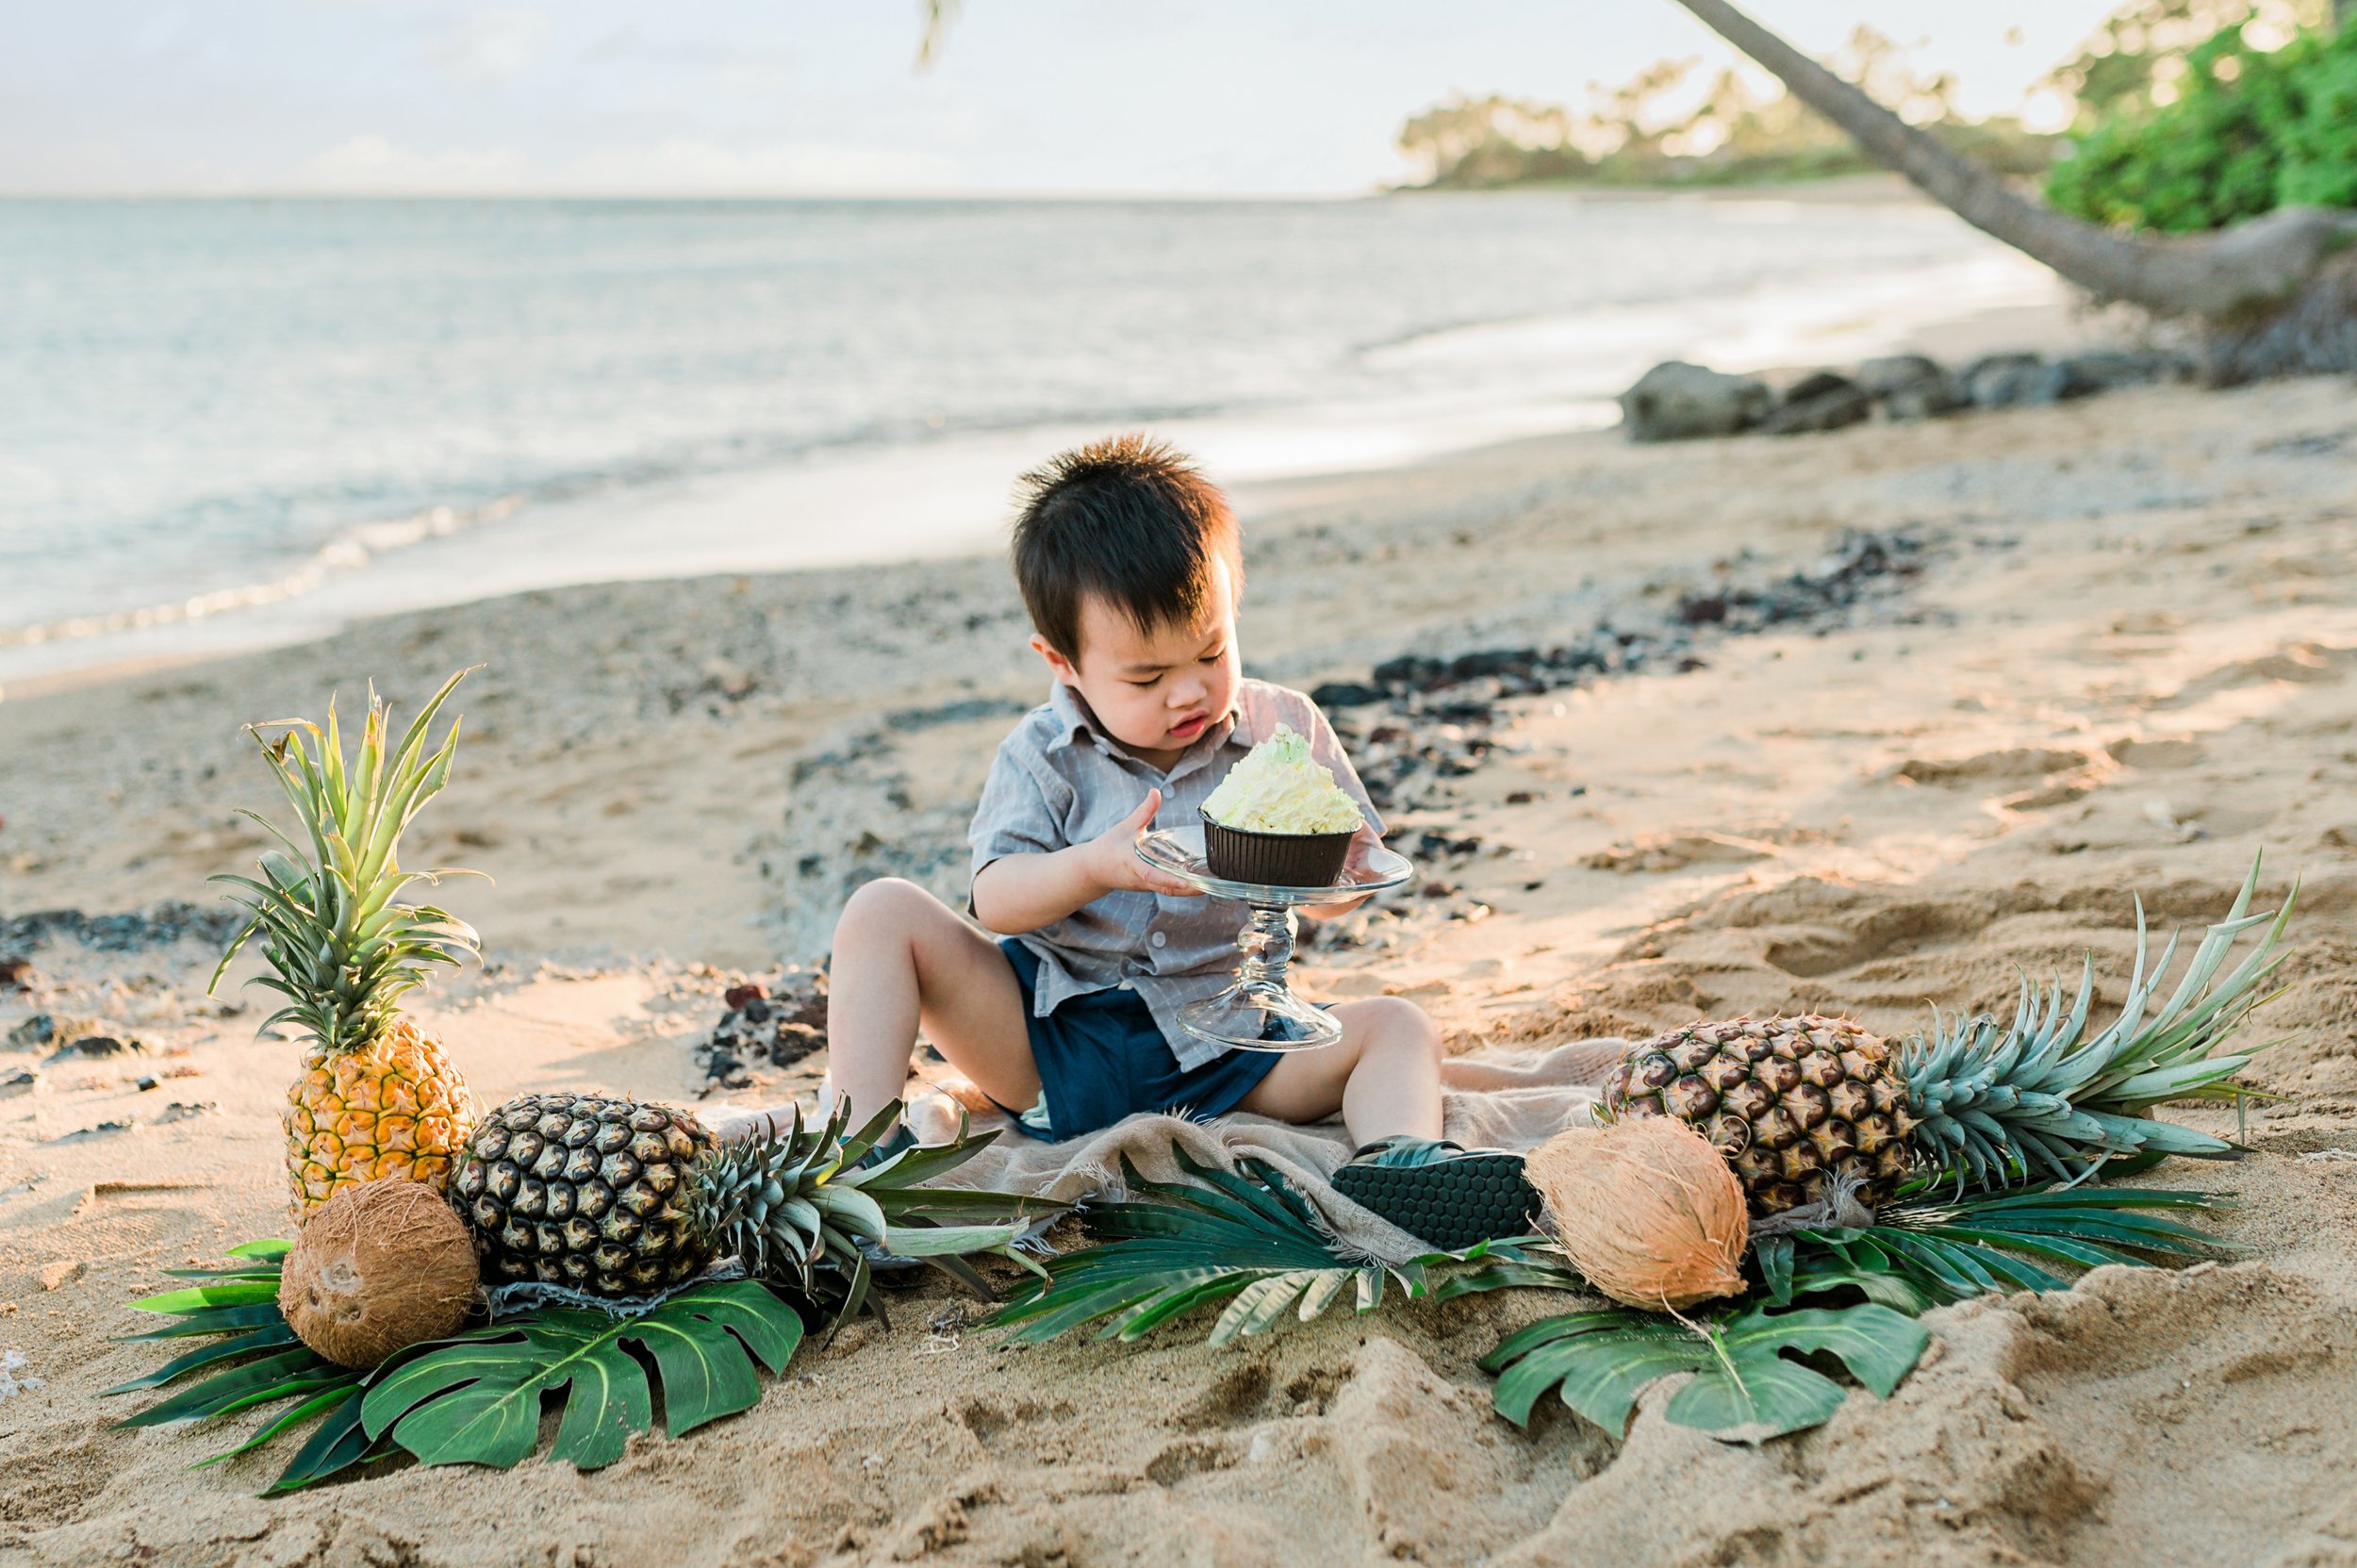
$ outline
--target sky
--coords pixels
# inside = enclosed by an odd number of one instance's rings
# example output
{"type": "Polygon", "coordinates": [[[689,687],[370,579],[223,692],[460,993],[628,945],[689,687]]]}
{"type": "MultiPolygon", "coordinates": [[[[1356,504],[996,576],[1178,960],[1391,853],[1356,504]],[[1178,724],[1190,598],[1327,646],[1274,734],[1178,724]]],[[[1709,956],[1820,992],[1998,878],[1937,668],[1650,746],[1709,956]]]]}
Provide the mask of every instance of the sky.
{"type": "MultiPolygon", "coordinates": [[[[471,5],[399,0],[13,0],[0,68],[0,192],[15,194],[463,193],[733,195],[865,194],[1349,194],[1409,176],[1393,140],[1403,119],[1456,92],[1496,92],[1581,106],[1591,82],[1619,83],[1658,58],[1698,56],[1713,70],[1731,54],[1671,0],[966,0],[931,68],[915,68],[921,24],[917,0],[569,0],[471,5]]],[[[2117,0],[1752,0],[1751,13],[1814,53],[1832,53],[1860,20],[1910,46],[1920,67],[1955,71],[1966,113],[2009,112],[2117,0]]]]}

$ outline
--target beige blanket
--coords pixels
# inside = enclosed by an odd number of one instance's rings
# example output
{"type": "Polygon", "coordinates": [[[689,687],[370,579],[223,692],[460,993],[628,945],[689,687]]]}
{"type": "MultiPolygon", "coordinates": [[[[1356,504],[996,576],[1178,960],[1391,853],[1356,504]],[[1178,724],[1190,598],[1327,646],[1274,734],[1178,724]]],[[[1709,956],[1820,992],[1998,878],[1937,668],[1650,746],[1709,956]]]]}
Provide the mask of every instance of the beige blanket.
{"type": "MultiPolygon", "coordinates": [[[[1020,1134],[1002,1114],[973,1117],[975,1131],[1004,1128],[1007,1134],[958,1171],[957,1184],[1041,1196],[1065,1201],[1119,1195],[1123,1154],[1149,1180],[1184,1180],[1171,1151],[1175,1144],[1197,1163],[1231,1168],[1240,1158],[1263,1162],[1312,1198],[1343,1243],[1378,1261],[1396,1263],[1428,1252],[1429,1247],[1333,1191],[1329,1177],[1351,1154],[1350,1137],[1340,1122],[1301,1127],[1240,1113],[1201,1123],[1169,1115],[1139,1114],[1086,1137],[1052,1145],[1020,1134]]],[[[1444,1093],[1444,1136],[1465,1147],[1527,1150],[1581,1117],[1602,1079],[1626,1048],[1622,1039],[1597,1039],[1567,1045],[1532,1059],[1496,1065],[1526,1070],[1532,1081],[1527,1086],[1487,1090],[1450,1089],[1444,1093]]],[[[937,1090],[914,1101],[910,1120],[922,1142],[942,1141],[954,1131],[959,1108],[937,1090]]]]}

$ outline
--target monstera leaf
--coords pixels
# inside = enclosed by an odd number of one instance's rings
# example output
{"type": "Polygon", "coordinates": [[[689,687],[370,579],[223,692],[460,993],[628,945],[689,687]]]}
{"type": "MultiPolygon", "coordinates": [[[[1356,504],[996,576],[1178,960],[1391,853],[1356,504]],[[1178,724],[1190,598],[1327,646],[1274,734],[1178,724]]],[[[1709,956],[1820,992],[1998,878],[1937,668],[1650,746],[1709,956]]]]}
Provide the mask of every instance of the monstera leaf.
{"type": "Polygon", "coordinates": [[[167,1271],[200,1282],[130,1304],[173,1320],[129,1342],[212,1339],[106,1393],[116,1396],[193,1380],[118,1424],[129,1428],[216,1418],[268,1405],[286,1406],[238,1444],[198,1462],[200,1467],[248,1454],[309,1423],[308,1437],[265,1494],[289,1492],[405,1447],[428,1462],[515,1463],[536,1442],[541,1394],[568,1395],[557,1453],[586,1468],[612,1461],[630,1434],[651,1426],[651,1389],[637,1352],[650,1356],[664,1386],[668,1429],[675,1435],[752,1405],[761,1392],[749,1354],[774,1372],[782,1370],[803,1333],[801,1319],[788,1303],[759,1282],[738,1281],[690,1289],[634,1321],[571,1309],[548,1309],[404,1350],[371,1373],[329,1363],[300,1344],[276,1306],[279,1267],[289,1244],[269,1240],[232,1249],[240,1262],[224,1269],[167,1271]]]}
{"type": "Polygon", "coordinates": [[[387,1437],[426,1464],[477,1463],[506,1469],[530,1455],[536,1443],[543,1395],[564,1393],[566,1401],[552,1454],[587,1471],[620,1459],[629,1437],[652,1428],[652,1393],[645,1366],[623,1347],[634,1344],[651,1359],[663,1383],[667,1430],[673,1438],[754,1405],[761,1395],[754,1362],[782,1373],[803,1334],[799,1317],[762,1283],[741,1280],[698,1287],[675,1296],[642,1316],[618,1320],[598,1311],[554,1308],[417,1357],[368,1389],[361,1402],[360,1424],[370,1440],[387,1437]]]}
{"type": "Polygon", "coordinates": [[[1786,1354],[1831,1354],[1876,1395],[1887,1397],[1918,1362],[1930,1337],[1919,1323],[1889,1308],[1871,1302],[1844,1309],[1774,1312],[1754,1306],[1714,1322],[1695,1324],[1619,1309],[1546,1318],[1506,1339],[1481,1364],[1500,1376],[1492,1395],[1496,1411],[1518,1426],[1525,1426],[1538,1400],[1552,1388],[1577,1412],[1616,1437],[1624,1435],[1640,1394],[1654,1381],[1677,1373],[1695,1376],[1669,1400],[1667,1419],[1728,1441],[1757,1442],[1821,1425],[1846,1397],[1841,1385],[1786,1354]]]}

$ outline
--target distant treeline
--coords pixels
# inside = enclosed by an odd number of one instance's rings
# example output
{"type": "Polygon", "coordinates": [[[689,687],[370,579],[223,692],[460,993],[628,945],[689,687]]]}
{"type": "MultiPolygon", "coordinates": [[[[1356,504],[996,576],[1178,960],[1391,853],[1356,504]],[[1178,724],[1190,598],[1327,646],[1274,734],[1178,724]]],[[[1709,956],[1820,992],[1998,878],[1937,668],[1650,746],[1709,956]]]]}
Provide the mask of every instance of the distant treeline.
{"type": "MultiPolygon", "coordinates": [[[[1699,59],[1663,60],[1615,90],[1593,89],[1591,108],[1580,114],[1563,106],[1497,96],[1451,98],[1407,121],[1397,143],[1424,173],[1417,189],[1482,189],[1553,183],[1639,186],[1737,184],[1814,178],[1874,169],[1846,135],[1783,92],[1762,98],[1733,70],[1722,71],[1697,102],[1688,83],[1699,59]]],[[[1830,66],[1904,116],[1986,164],[2017,173],[2039,173],[2052,161],[2059,139],[2028,131],[2010,116],[1968,122],[1954,111],[1952,74],[1918,75],[1894,41],[1861,25],[1830,66]]]]}

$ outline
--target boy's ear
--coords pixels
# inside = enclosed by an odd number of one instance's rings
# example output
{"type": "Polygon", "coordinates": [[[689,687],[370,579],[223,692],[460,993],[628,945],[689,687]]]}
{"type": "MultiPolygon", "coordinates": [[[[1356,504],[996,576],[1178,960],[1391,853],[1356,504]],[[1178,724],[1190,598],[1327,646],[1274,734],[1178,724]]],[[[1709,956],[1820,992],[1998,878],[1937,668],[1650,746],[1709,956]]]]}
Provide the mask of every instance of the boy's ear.
{"type": "Polygon", "coordinates": [[[1080,683],[1076,665],[1035,632],[1029,639],[1030,646],[1040,654],[1057,679],[1063,684],[1077,688],[1080,683]]]}

